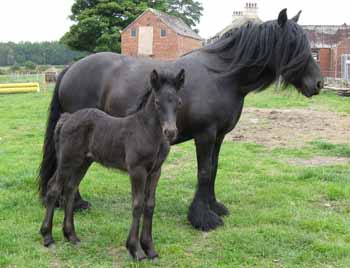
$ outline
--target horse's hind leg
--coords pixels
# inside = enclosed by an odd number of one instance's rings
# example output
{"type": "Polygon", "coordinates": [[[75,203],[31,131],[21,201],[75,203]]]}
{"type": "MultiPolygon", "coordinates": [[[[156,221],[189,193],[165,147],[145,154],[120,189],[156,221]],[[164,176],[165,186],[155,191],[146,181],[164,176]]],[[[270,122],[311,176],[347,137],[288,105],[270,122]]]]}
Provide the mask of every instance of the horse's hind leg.
{"type": "Polygon", "coordinates": [[[86,162],[75,170],[69,180],[65,181],[63,193],[65,214],[64,218],[63,229],[63,233],[67,240],[75,244],[79,243],[80,241],[76,234],[74,224],[74,205],[75,195],[79,185],[85,174],[92,162],[86,162]]]}
{"type": "Polygon", "coordinates": [[[141,260],[147,258],[141,246],[139,238],[139,231],[140,219],[143,213],[144,207],[144,196],[145,186],[147,178],[147,173],[145,169],[141,167],[141,168],[132,169],[129,172],[131,180],[132,190],[132,205],[133,213],[132,211],[133,218],[131,227],[127,241],[126,246],[130,254],[137,260],[141,260]]]}
{"type": "Polygon", "coordinates": [[[61,193],[63,185],[63,182],[58,174],[57,170],[49,182],[49,185],[46,197],[46,214],[40,230],[40,232],[42,235],[44,239],[44,246],[48,247],[53,244],[54,244],[54,240],[52,236],[52,229],[54,213],[55,205],[56,202],[61,193]]]}
{"type": "Polygon", "coordinates": [[[141,246],[147,255],[151,260],[159,256],[155,249],[153,244],[152,231],[152,224],[153,216],[155,205],[155,200],[156,188],[159,180],[160,174],[160,170],[155,171],[157,172],[152,173],[148,179],[146,187],[145,196],[145,200],[144,217],[142,230],[141,237],[141,246]]]}

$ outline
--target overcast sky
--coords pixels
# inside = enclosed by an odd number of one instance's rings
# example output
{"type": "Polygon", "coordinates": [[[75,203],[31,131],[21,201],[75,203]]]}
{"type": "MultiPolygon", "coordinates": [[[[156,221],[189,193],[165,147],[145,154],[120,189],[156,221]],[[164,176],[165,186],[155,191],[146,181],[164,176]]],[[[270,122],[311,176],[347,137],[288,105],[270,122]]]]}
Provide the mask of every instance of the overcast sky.
{"type": "MultiPolygon", "coordinates": [[[[46,41],[57,40],[68,30],[71,23],[68,18],[73,0],[0,0],[0,41],[46,41]]],[[[283,8],[288,8],[288,12],[289,16],[293,16],[301,9],[303,12],[299,24],[341,24],[345,23],[350,24],[350,0],[334,0],[330,1],[312,0],[257,0],[252,2],[258,3],[259,11],[259,17],[264,20],[276,19],[279,11],[283,8]]],[[[203,3],[204,9],[203,16],[199,25],[200,34],[204,39],[212,36],[230,23],[232,18],[232,12],[243,10],[246,0],[198,0],[203,3]]]]}

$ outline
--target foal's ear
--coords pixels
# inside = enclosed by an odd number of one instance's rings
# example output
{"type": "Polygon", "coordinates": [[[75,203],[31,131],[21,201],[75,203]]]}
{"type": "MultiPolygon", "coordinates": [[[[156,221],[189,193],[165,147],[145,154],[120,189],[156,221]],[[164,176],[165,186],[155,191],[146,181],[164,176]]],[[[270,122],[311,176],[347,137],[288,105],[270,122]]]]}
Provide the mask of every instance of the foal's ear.
{"type": "Polygon", "coordinates": [[[150,78],[150,82],[153,89],[158,90],[160,89],[160,79],[157,71],[155,70],[154,69],[151,73],[150,78]]]}
{"type": "Polygon", "coordinates": [[[298,23],[300,15],[302,11],[301,9],[297,14],[297,15],[294,16],[291,20],[292,20],[297,23],[298,23]]]}
{"type": "Polygon", "coordinates": [[[287,14],[287,10],[286,8],[282,10],[281,10],[278,17],[278,20],[277,20],[280,27],[284,27],[288,19],[287,14]]]}
{"type": "Polygon", "coordinates": [[[179,90],[183,87],[185,80],[185,70],[183,69],[182,68],[176,77],[176,89],[179,90]]]}

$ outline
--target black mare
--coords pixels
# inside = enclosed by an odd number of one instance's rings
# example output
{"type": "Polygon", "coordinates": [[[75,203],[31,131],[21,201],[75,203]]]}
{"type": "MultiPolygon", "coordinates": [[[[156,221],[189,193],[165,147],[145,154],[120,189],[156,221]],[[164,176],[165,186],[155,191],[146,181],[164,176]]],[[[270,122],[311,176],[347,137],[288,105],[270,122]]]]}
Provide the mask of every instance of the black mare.
{"type": "Polygon", "coordinates": [[[257,25],[249,23],[231,31],[214,43],[184,56],[172,62],[165,62],[152,59],[130,57],[112,53],[100,53],[89,56],[72,65],[57,81],[58,94],[53,96],[46,133],[40,175],[41,196],[45,195],[48,180],[52,175],[56,167],[55,151],[53,141],[53,130],[62,112],[73,112],[83,108],[96,107],[112,115],[125,116],[138,97],[144,94],[143,86],[148,78],[149,72],[154,68],[160,69],[170,66],[185,69],[187,78],[181,94],[183,105],[177,117],[178,138],[172,144],[194,139],[196,148],[198,168],[198,182],[196,192],[188,213],[188,219],[195,228],[207,231],[223,224],[221,216],[229,214],[227,208],[216,199],[215,184],[220,148],[225,135],[233,129],[240,118],[245,96],[252,91],[263,90],[281,76],[286,84],[293,84],[304,96],[309,97],[318,94],[323,86],[323,79],[318,66],[313,58],[307,38],[303,30],[297,23],[300,13],[291,19],[287,18],[286,9],[279,13],[278,19],[257,25]]]}
{"type": "Polygon", "coordinates": [[[74,197],[80,183],[91,164],[95,161],[109,167],[127,171],[130,177],[132,191],[132,213],[133,219],[126,245],[131,255],[138,260],[148,257],[152,259],[158,256],[154,248],[152,236],[152,221],[155,204],[155,193],[161,171],[161,167],[168,154],[170,147],[169,141],[173,140],[177,135],[176,122],[176,114],[181,101],[178,95],[178,90],[182,87],[184,80],[184,69],[176,77],[167,72],[159,74],[154,70],[151,75],[150,84],[136,112],[124,118],[113,117],[100,110],[93,108],[82,109],[72,114],[64,113],[57,124],[54,135],[57,159],[57,169],[49,182],[46,197],[46,214],[40,231],[44,239],[44,246],[51,246],[54,242],[52,235],[52,226],[55,204],[62,191],[65,209],[63,229],[64,236],[73,243],[80,242],[75,232],[73,216],[74,197]],[[144,218],[140,238],[139,233],[140,221],[142,214],[144,218]]]}

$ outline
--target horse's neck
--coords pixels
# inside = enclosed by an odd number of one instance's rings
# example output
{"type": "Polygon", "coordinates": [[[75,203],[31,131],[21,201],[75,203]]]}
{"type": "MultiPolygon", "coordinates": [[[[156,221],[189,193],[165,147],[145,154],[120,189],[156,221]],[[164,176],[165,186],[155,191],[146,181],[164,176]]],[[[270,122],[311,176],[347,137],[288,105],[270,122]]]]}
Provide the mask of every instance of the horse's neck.
{"type": "Polygon", "coordinates": [[[153,132],[152,133],[154,137],[159,138],[160,135],[162,135],[162,131],[159,118],[156,110],[154,100],[154,96],[152,92],[145,105],[141,110],[137,112],[136,116],[138,120],[138,121],[148,132],[149,133],[153,132]]]}

